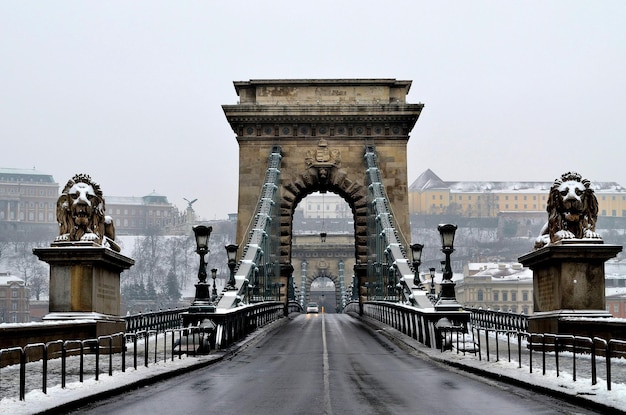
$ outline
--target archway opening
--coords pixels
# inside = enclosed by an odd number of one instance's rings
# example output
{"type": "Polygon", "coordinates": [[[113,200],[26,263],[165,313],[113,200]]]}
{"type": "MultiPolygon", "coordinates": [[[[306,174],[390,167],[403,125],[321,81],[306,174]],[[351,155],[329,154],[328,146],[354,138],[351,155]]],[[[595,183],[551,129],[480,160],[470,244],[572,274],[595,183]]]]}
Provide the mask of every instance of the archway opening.
{"type": "Polygon", "coordinates": [[[293,283],[296,300],[304,307],[310,301],[324,306],[326,312],[335,312],[342,309],[353,296],[355,253],[354,217],[350,205],[339,195],[330,192],[326,193],[313,192],[304,197],[296,206],[293,213],[291,247],[291,263],[293,267],[293,283]],[[325,241],[320,240],[321,229],[327,232],[325,241]]]}
{"type": "Polygon", "coordinates": [[[309,301],[307,302],[316,302],[319,306],[321,311],[323,309],[325,313],[336,313],[338,301],[337,300],[335,282],[327,276],[316,276],[310,284],[309,301]]]}

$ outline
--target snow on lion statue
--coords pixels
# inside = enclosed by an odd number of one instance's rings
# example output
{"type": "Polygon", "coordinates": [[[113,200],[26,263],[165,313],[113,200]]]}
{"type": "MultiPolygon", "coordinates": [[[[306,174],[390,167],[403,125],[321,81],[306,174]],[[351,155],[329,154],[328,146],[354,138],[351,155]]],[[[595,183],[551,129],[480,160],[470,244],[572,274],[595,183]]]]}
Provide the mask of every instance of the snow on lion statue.
{"type": "Polygon", "coordinates": [[[112,218],[105,215],[105,202],[99,185],[93,181],[89,175],[83,174],[77,174],[67,182],[57,202],[56,214],[59,227],[59,236],[55,237],[55,242],[61,242],[84,241],[93,242],[119,252],[121,247],[115,242],[115,230],[112,218]]]}
{"type": "Polygon", "coordinates": [[[598,212],[598,202],[593,190],[590,185],[590,181],[582,178],[579,173],[569,172],[562,175],[560,179],[556,179],[550,190],[547,204],[548,222],[543,228],[540,235],[535,242],[535,249],[567,239],[602,239],[595,231],[598,212]]]}

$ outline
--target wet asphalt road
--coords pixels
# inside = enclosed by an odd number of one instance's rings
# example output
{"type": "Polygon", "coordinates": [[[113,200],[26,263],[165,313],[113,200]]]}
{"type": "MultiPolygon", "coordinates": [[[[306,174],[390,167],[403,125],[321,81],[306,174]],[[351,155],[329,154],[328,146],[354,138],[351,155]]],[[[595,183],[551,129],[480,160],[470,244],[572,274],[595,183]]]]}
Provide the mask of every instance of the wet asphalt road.
{"type": "Polygon", "coordinates": [[[437,364],[401,349],[382,335],[372,331],[357,320],[342,314],[310,314],[298,316],[254,345],[223,362],[159,383],[130,392],[110,400],[94,403],[75,412],[82,414],[222,414],[253,415],[386,414],[426,414],[430,415],[469,414],[484,415],[493,414],[520,415],[569,414],[598,414],[556,399],[502,383],[475,377],[437,364]]]}

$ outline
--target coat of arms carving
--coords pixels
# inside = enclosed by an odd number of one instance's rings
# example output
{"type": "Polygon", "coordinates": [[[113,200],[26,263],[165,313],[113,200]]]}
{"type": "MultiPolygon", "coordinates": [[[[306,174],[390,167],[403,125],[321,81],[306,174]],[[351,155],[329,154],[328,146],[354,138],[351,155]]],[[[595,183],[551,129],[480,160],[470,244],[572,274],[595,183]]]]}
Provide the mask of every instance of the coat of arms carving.
{"type": "Polygon", "coordinates": [[[319,182],[323,184],[327,183],[331,168],[339,168],[341,164],[341,156],[339,150],[329,148],[327,140],[323,139],[320,139],[317,147],[315,150],[308,150],[306,154],[305,161],[307,168],[312,168],[316,169],[319,182]]]}

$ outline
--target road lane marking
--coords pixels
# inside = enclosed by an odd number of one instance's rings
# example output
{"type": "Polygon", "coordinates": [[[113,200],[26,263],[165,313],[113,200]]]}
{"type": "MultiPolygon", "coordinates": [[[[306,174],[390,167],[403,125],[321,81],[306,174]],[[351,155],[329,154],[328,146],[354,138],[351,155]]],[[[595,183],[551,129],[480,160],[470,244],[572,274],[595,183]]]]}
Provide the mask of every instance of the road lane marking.
{"type": "Polygon", "coordinates": [[[329,364],[328,359],[328,354],[326,338],[325,319],[325,315],[326,314],[322,313],[322,332],[323,354],[323,368],[324,390],[324,415],[332,415],[332,410],[330,398],[329,364]]]}

